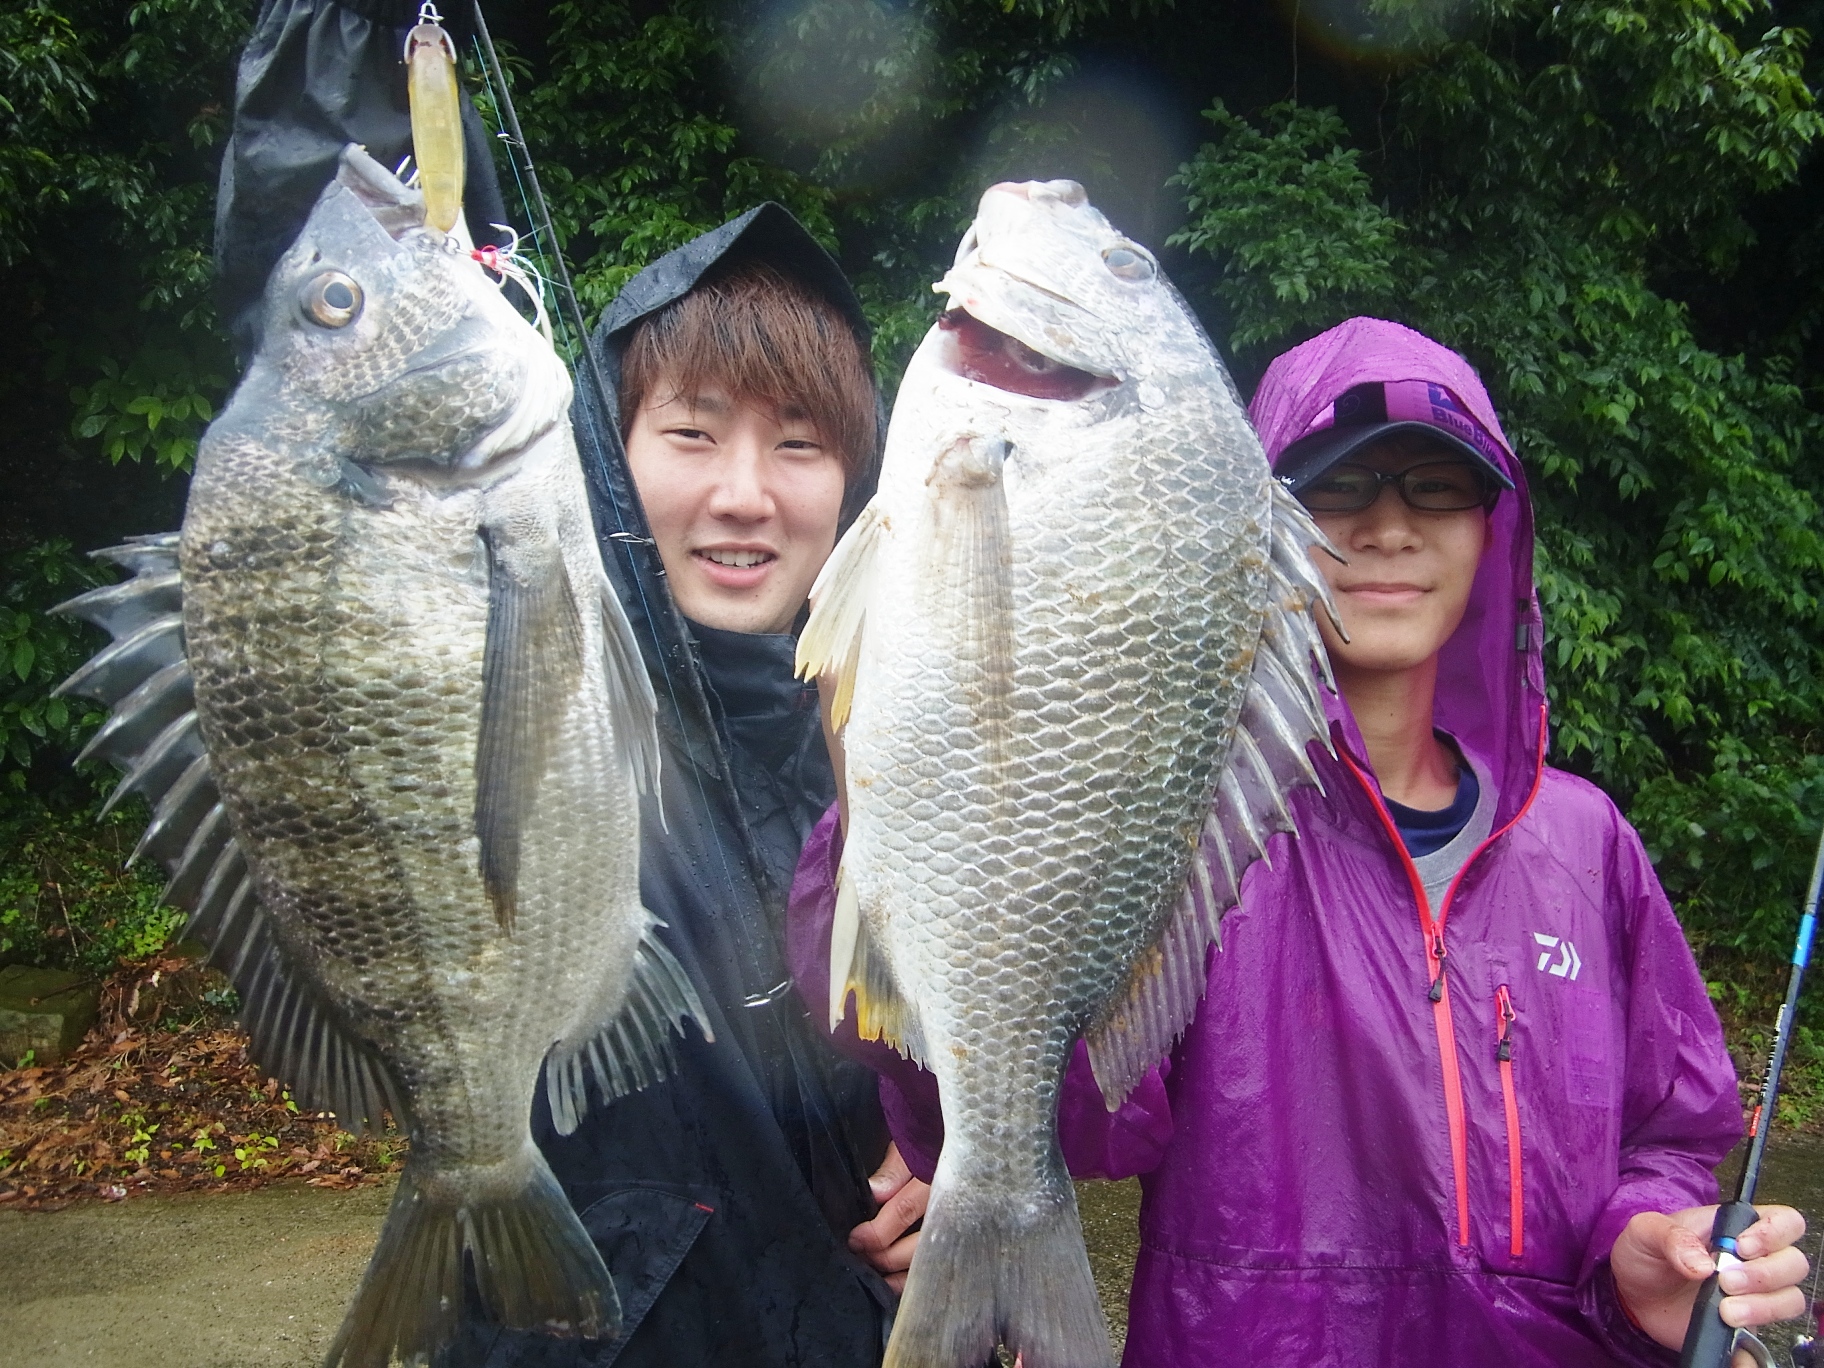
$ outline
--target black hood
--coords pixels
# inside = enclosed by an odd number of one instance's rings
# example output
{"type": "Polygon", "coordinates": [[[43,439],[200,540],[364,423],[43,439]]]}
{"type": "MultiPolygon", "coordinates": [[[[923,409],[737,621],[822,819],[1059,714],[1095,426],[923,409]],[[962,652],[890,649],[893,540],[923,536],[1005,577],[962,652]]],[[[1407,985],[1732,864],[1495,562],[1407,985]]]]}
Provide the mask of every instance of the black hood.
{"type": "MultiPolygon", "coordinates": [[[[694,633],[677,608],[638,497],[622,440],[618,395],[621,359],[633,329],[640,321],[692,291],[712,268],[743,261],[761,262],[813,288],[841,310],[867,356],[870,334],[859,300],[834,259],[784,207],[768,201],[652,262],[628,283],[597,324],[590,342],[594,365],[578,365],[573,421],[590,490],[603,557],[645,651],[660,702],[662,722],[699,768],[727,783],[730,777],[718,733],[715,709],[696,658],[694,633]]],[[[844,529],[875,492],[885,428],[884,408],[877,399],[876,449],[861,461],[845,495],[842,518],[844,529]]]]}
{"type": "MultiPolygon", "coordinates": [[[[291,244],[322,190],[334,176],[344,147],[355,142],[389,170],[412,150],[410,116],[401,56],[406,33],[417,21],[420,0],[264,0],[238,67],[233,124],[219,174],[214,241],[218,311],[244,367],[260,343],[260,300],[274,264],[291,244]]],[[[464,217],[474,242],[504,245],[511,239],[496,226],[508,222],[493,161],[492,140],[466,92],[460,101],[465,143],[464,217]]],[[[448,2],[446,25],[460,49],[469,40],[470,6],[448,2]]]]}
{"type": "Polygon", "coordinates": [[[689,293],[709,270],[725,262],[760,261],[806,284],[837,306],[865,347],[870,331],[858,299],[835,261],[789,211],[769,201],[679,247],[645,268],[627,284],[598,324],[594,337],[604,356],[616,365],[632,328],[644,318],[689,293]]]}

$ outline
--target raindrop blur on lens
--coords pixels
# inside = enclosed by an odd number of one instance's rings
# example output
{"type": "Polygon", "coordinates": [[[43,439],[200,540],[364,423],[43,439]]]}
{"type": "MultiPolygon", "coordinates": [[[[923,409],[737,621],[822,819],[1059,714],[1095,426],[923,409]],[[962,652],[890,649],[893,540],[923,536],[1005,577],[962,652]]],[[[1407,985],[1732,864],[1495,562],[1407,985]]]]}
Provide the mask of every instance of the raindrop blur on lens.
{"type": "Polygon", "coordinates": [[[776,0],[748,11],[755,17],[735,29],[731,53],[738,121],[770,158],[826,184],[852,186],[889,182],[919,163],[916,154],[934,127],[928,99],[936,76],[937,45],[929,24],[913,7],[879,0],[776,0]]]}

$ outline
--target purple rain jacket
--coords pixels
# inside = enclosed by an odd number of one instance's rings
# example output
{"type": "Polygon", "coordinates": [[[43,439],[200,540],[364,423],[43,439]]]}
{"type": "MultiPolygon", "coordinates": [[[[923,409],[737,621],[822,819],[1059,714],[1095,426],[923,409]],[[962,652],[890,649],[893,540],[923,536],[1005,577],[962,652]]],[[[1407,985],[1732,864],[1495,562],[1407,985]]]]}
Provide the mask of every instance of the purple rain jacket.
{"type": "MultiPolygon", "coordinates": [[[[1492,832],[1433,908],[1399,840],[1346,703],[1328,703],[1337,756],[1318,763],[1328,797],[1306,790],[1293,800],[1301,838],[1274,837],[1272,869],[1256,864],[1209,960],[1206,998],[1180,1045],[1113,1115],[1105,1110],[1080,1044],[1061,1101],[1060,1129],[1072,1171],[1083,1178],[1142,1175],[1141,1244],[1131,1297],[1125,1365],[1514,1365],[1519,1368],[1676,1362],[1627,1321],[1608,1274],[1607,1252],[1631,1216],[1716,1201],[1713,1170],[1742,1130],[1734,1071],[1696,965],[1635,832],[1598,788],[1544,764],[1546,715],[1526,482],[1480,382],[1464,359],[1397,323],[1355,318],[1278,358],[1250,408],[1270,457],[1322,422],[1338,395],[1360,382],[1420,379],[1440,384],[1501,444],[1516,492],[1501,496],[1465,620],[1442,651],[1434,716],[1490,777],[1498,796],[1492,832]]],[[[837,1043],[877,1067],[890,1126],[913,1172],[929,1179],[943,1132],[932,1077],[843,1024],[837,1043]]],[[[789,914],[790,955],[800,984],[825,984],[840,838],[831,812],[805,847],[789,914]]]]}

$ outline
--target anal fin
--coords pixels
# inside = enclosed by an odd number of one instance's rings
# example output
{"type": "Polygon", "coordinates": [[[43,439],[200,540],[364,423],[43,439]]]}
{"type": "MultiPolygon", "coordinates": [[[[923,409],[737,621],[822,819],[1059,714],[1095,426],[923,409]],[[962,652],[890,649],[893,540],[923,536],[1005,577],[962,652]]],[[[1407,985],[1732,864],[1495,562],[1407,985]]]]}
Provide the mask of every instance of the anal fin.
{"type": "Polygon", "coordinates": [[[855,997],[857,1034],[864,1040],[881,1040],[905,1057],[924,1065],[927,1051],[916,1011],[899,990],[889,962],[872,940],[863,922],[851,881],[839,870],[836,910],[832,927],[830,1025],[832,1031],[842,1020],[850,993],[855,997]]]}
{"type": "Polygon", "coordinates": [[[684,1020],[694,1020],[707,1042],[715,1039],[708,1016],[689,974],[655,932],[661,924],[652,918],[638,946],[626,1000],[612,1021],[586,1034],[557,1043],[546,1063],[546,1091],[557,1133],[572,1134],[589,1105],[588,1078],[593,1078],[597,1096],[606,1101],[661,1081],[676,1069],[671,1039],[673,1032],[682,1037],[684,1020]]]}
{"type": "Polygon", "coordinates": [[[642,794],[656,792],[660,774],[660,750],[657,727],[657,702],[653,686],[628,617],[605,574],[599,581],[605,639],[605,667],[617,753],[642,794]]]}

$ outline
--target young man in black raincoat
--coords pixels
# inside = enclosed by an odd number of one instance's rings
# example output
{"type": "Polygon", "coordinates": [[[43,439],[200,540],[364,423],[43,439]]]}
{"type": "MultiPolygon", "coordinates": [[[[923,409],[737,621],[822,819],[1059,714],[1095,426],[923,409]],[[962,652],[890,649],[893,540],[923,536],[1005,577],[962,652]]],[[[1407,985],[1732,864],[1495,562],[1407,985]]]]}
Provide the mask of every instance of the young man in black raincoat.
{"type": "MultiPolygon", "coordinates": [[[[450,1365],[719,1365],[867,1365],[879,1362],[894,1299],[880,1275],[849,1250],[848,1232],[874,1215],[868,1178],[888,1146],[872,1074],[832,1053],[791,984],[781,947],[783,904],[803,839],[835,794],[813,689],[793,679],[794,627],[808,581],[803,546],[784,550],[773,513],[697,508],[697,520],[747,526],[705,548],[664,462],[705,458],[690,408],[756,411],[749,394],[684,392],[698,377],[662,373],[670,352],[651,345],[692,292],[745,280],[783,289],[836,329],[827,346],[857,355],[866,389],[867,328],[855,296],[832,259],[785,210],[766,204],[668,254],[629,282],[592,337],[607,393],[579,366],[574,419],[605,563],[643,647],[660,704],[663,782],[644,812],[642,894],[706,1001],[714,1044],[689,1027],[671,1080],[594,1109],[572,1136],[557,1137],[538,1089],[534,1133],[606,1260],[622,1299],[623,1327],[616,1340],[582,1343],[499,1329],[474,1315],[448,1356],[450,1365]],[[633,360],[644,389],[638,413],[621,414],[622,361],[645,321],[655,322],[633,360]],[[795,566],[790,593],[741,594],[773,554],[795,566]],[[657,495],[649,525],[621,435],[632,434],[641,482],[657,495]]],[[[239,70],[233,139],[226,153],[216,226],[223,315],[244,353],[253,349],[254,305],[271,265],[296,233],[346,141],[359,142],[390,166],[411,148],[400,51],[418,0],[267,0],[239,70]]],[[[870,497],[878,460],[879,422],[870,411],[869,430],[844,457],[838,495],[807,495],[830,525],[808,535],[826,545],[870,497]]],[[[465,218],[476,241],[498,240],[492,225],[507,222],[481,123],[470,108],[465,218]]],[[[774,423],[773,446],[792,453],[831,439],[827,415],[776,397],[757,408],[774,423]]],[[[447,5],[459,41],[468,6],[447,5]]]]}

